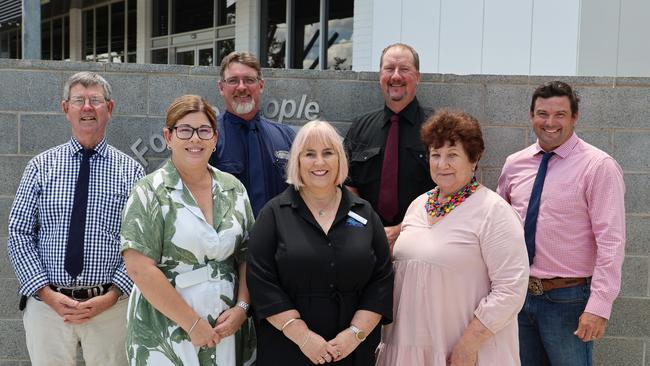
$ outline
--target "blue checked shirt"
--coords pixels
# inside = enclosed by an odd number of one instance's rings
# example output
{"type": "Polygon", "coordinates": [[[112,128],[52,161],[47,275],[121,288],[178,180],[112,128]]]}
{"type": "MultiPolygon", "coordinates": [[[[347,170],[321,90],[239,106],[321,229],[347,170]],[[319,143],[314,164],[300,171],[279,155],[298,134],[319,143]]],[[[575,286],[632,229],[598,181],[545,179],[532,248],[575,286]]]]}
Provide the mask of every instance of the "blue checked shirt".
{"type": "Polygon", "coordinates": [[[109,145],[103,139],[94,149],[97,153],[90,159],[90,175],[84,249],[83,272],[74,280],[63,268],[76,182],[82,158],[80,143],[73,138],[68,142],[39,154],[29,161],[23,175],[10,213],[8,249],[10,259],[20,283],[20,293],[31,297],[41,288],[49,284],[68,287],[89,286],[111,283],[115,284],[126,294],[130,293],[132,282],[128,277],[120,251],[120,217],[131,188],[135,182],[144,176],[144,170],[135,160],[109,145]]]}

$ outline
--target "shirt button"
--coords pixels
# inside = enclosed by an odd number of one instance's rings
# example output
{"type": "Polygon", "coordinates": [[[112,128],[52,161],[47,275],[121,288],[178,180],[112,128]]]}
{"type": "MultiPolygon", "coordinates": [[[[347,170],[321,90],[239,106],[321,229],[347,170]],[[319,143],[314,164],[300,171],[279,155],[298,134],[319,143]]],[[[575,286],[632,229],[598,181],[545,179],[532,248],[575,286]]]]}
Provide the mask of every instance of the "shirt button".
{"type": "Polygon", "coordinates": [[[211,359],[215,359],[215,355],[214,354],[210,356],[211,359]]]}
{"type": "Polygon", "coordinates": [[[332,242],[328,243],[328,247],[332,247],[334,245],[331,243],[332,242]]]}
{"type": "Polygon", "coordinates": [[[330,261],[330,267],[334,267],[335,265],[336,264],[332,261],[331,263],[330,261]]]}
{"type": "Polygon", "coordinates": [[[329,286],[330,288],[334,288],[335,285],[332,283],[330,283],[329,286]]]}

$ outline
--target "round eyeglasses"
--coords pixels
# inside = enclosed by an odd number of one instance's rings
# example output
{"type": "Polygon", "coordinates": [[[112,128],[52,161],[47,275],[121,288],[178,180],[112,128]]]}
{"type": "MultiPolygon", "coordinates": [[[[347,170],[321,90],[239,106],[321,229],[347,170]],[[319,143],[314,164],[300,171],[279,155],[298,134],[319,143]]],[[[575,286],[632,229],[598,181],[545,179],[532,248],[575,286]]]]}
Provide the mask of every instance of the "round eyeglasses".
{"type": "Polygon", "coordinates": [[[194,128],[188,125],[181,125],[172,127],[173,130],[176,130],[176,135],[179,139],[183,140],[187,140],[191,139],[195,132],[200,140],[209,140],[213,138],[215,134],[215,130],[211,126],[203,125],[197,128],[194,128]]]}

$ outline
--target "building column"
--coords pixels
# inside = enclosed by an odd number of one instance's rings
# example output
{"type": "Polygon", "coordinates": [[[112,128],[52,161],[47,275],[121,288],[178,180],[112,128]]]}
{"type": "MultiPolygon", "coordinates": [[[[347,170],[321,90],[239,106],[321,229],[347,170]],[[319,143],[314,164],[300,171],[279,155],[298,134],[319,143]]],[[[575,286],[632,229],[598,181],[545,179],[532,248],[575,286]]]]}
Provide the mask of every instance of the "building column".
{"type": "Polygon", "coordinates": [[[235,49],[238,51],[245,51],[250,52],[261,58],[258,54],[260,51],[260,36],[261,0],[237,0],[236,5],[235,41],[235,49]]]}
{"type": "Polygon", "coordinates": [[[145,0],[137,0],[137,12],[136,61],[138,63],[151,63],[151,55],[150,48],[152,25],[152,5],[151,1],[145,0]]]}
{"type": "Polygon", "coordinates": [[[41,59],[41,8],[40,1],[26,0],[22,0],[22,22],[21,26],[22,32],[22,59],[30,59],[37,60],[41,59]]]}
{"type": "Polygon", "coordinates": [[[69,24],[70,30],[69,34],[70,56],[70,61],[83,61],[83,35],[82,20],[81,1],[71,1],[71,5],[69,13],[69,24]]]}

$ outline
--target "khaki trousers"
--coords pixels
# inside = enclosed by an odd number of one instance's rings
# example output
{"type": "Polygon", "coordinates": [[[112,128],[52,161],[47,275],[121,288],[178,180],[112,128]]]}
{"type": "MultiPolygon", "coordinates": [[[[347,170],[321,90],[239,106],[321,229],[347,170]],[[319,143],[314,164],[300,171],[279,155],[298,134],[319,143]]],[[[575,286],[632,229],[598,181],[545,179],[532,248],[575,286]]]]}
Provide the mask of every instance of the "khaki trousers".
{"type": "Polygon", "coordinates": [[[127,365],[125,342],[126,334],[126,315],[128,299],[121,299],[112,307],[83,324],[78,325],[66,324],[60,316],[44,302],[29,298],[23,314],[23,319],[26,335],[26,342],[32,366],[73,366],[77,364],[78,345],[81,344],[83,358],[87,366],[122,366],[127,365]]]}

